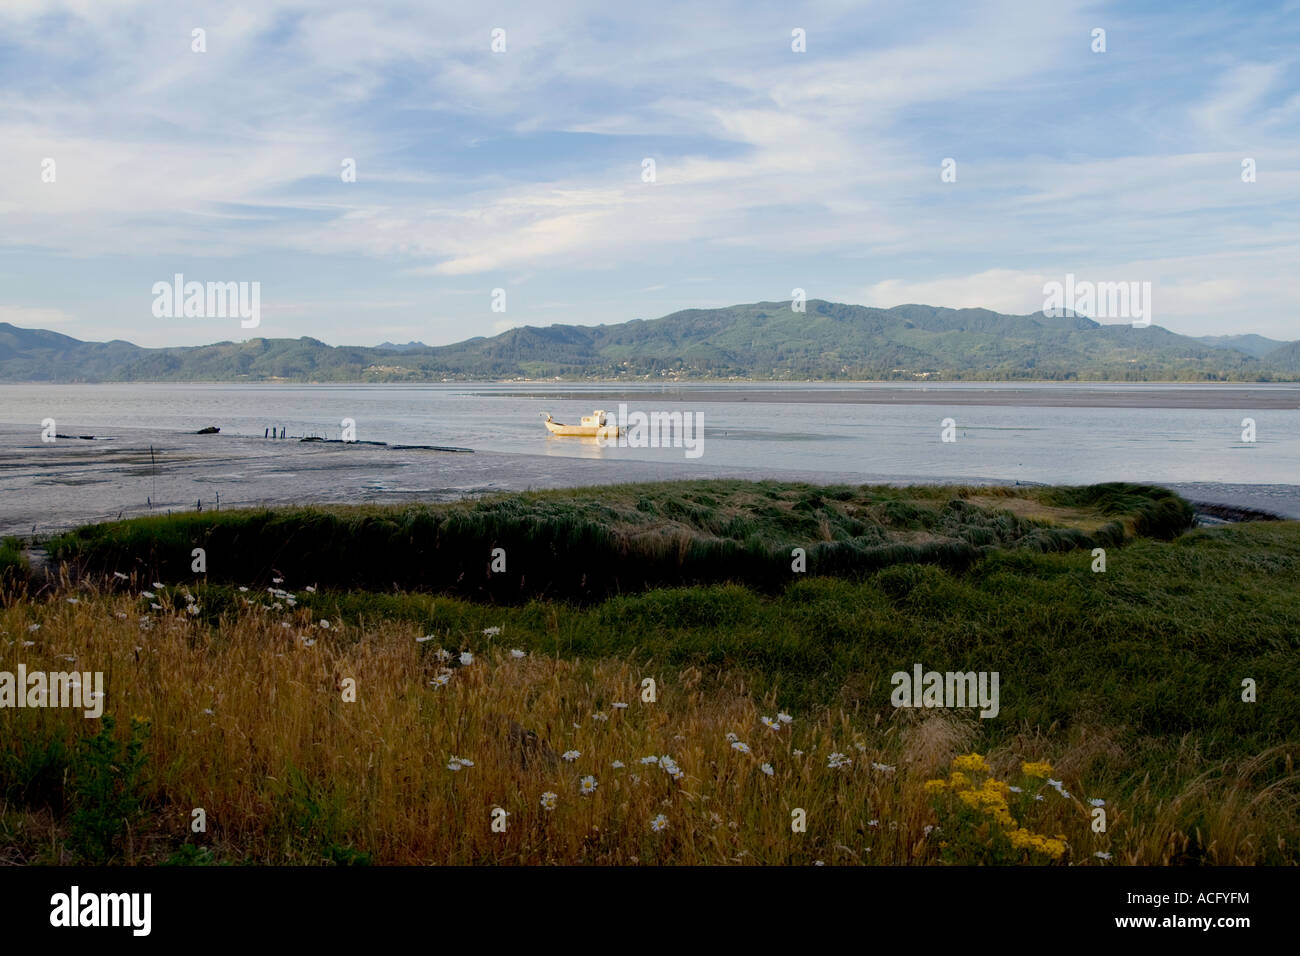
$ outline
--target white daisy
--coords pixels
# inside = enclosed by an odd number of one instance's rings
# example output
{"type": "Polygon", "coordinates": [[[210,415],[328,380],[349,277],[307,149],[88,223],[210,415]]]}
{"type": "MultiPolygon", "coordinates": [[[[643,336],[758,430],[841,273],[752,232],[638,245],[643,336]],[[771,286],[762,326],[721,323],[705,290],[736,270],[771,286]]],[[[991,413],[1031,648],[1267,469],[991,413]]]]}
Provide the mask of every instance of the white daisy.
{"type": "Polygon", "coordinates": [[[615,759],[611,764],[611,767],[615,769],[621,769],[625,767],[624,763],[620,760],[615,759]]]}
{"type": "Polygon", "coordinates": [[[793,722],[793,717],[787,713],[783,712],[779,712],[777,715],[777,719],[782,723],[786,723],[787,724],[793,722]]]}
{"type": "Polygon", "coordinates": [[[500,627],[490,627],[483,629],[482,634],[486,636],[493,637],[498,635],[502,632],[500,627]]]}
{"type": "Polygon", "coordinates": [[[770,763],[763,763],[760,768],[763,773],[769,776],[774,776],[774,770],[770,763]]]}
{"type": "Polygon", "coordinates": [[[671,776],[675,779],[680,779],[684,777],[684,773],[670,756],[665,755],[659,758],[659,765],[671,776]]]}
{"type": "Polygon", "coordinates": [[[659,814],[651,821],[650,826],[653,832],[659,832],[668,827],[668,821],[666,816],[662,814],[659,814]]]}
{"type": "Polygon", "coordinates": [[[414,638],[417,643],[424,643],[434,639],[434,635],[426,635],[426,636],[414,638]]]}
{"type": "Polygon", "coordinates": [[[561,756],[565,761],[572,762],[577,760],[582,754],[576,750],[568,750],[561,756]]]}
{"type": "Polygon", "coordinates": [[[520,649],[511,649],[511,654],[512,658],[519,659],[526,657],[526,652],[520,649]]]}
{"type": "Polygon", "coordinates": [[[557,794],[553,792],[548,791],[541,794],[540,804],[544,810],[551,811],[555,809],[557,801],[557,794]]]}
{"type": "Polygon", "coordinates": [[[751,751],[750,747],[745,743],[737,740],[732,742],[731,748],[741,753],[746,754],[750,753],[751,751]]]}
{"type": "Polygon", "coordinates": [[[580,782],[580,787],[582,795],[589,795],[597,789],[598,784],[595,777],[590,775],[582,778],[580,782]]]}
{"type": "Polygon", "coordinates": [[[463,666],[468,666],[473,664],[474,660],[473,654],[468,651],[464,651],[459,656],[459,663],[463,666]]]}
{"type": "Polygon", "coordinates": [[[611,706],[615,709],[626,709],[628,706],[628,704],[624,702],[614,702],[611,706]]]}

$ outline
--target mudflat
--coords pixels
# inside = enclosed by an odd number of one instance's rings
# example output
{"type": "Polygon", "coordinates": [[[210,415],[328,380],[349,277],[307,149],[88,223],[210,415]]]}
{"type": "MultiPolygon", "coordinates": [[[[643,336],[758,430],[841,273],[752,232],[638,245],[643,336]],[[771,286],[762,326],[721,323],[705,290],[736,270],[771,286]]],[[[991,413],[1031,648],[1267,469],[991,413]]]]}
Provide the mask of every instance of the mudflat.
{"type": "MultiPolygon", "coordinates": [[[[997,476],[930,476],[739,467],[669,459],[660,461],[571,457],[487,451],[452,452],[398,445],[281,440],[229,435],[198,435],[158,429],[101,429],[95,439],[70,438],[44,445],[31,427],[0,425],[0,534],[46,534],[97,521],[170,512],[288,504],[440,502],[501,492],[699,478],[775,479],[825,484],[1029,484],[997,476]]],[[[1300,484],[1161,483],[1192,501],[1300,519],[1300,484]]],[[[1143,480],[1140,475],[1116,475],[1114,480],[1143,480]]]]}

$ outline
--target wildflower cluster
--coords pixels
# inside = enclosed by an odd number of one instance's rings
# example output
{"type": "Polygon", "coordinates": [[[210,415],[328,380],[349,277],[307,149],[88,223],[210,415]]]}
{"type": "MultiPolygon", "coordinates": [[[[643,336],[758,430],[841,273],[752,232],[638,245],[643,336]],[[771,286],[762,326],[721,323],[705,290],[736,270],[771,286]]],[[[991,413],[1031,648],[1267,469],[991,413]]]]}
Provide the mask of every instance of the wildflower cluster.
{"type": "MultiPolygon", "coordinates": [[[[1009,803],[1011,796],[1024,791],[994,777],[983,755],[972,753],[956,757],[952,762],[949,777],[927,780],[923,788],[938,800],[940,810],[956,809],[966,828],[952,827],[948,830],[962,835],[944,843],[946,862],[974,862],[968,859],[958,859],[967,854],[983,859],[991,857],[994,863],[1008,845],[1013,852],[1011,862],[1029,852],[1051,861],[1059,861],[1065,856],[1068,846],[1064,835],[1049,837],[1029,830],[1018,822],[1009,803]]],[[[1050,764],[1022,764],[1022,770],[1028,776],[1046,778],[1051,772],[1050,764]]]]}

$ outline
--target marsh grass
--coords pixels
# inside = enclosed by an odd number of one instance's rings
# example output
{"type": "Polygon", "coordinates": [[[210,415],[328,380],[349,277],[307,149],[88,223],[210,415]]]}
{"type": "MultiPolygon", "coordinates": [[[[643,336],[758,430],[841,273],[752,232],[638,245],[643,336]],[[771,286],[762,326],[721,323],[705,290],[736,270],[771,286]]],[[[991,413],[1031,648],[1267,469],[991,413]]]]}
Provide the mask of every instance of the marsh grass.
{"type": "Polygon", "coordinates": [[[1085,489],[819,488],[771,483],[705,482],[524,495],[442,508],[295,510],[148,519],[90,528],[57,542],[58,555],[81,566],[38,593],[11,592],[0,607],[0,668],[103,670],[112,725],[63,710],[0,709],[0,857],[4,862],[673,864],[748,863],[1294,864],[1300,861],[1300,779],[1295,770],[1300,700],[1293,667],[1300,641],[1300,524],[1247,524],[1175,533],[1190,515],[1182,500],[1130,485],[1085,489]],[[1067,845],[1057,857],[990,827],[956,797],[944,804],[925,784],[973,751],[985,756],[991,776],[1018,786],[1024,761],[1049,761],[1060,790],[1037,781],[1012,806],[1018,828],[1067,845]],[[889,675],[919,662],[927,669],[1000,672],[1001,715],[982,722],[970,712],[893,709],[889,675]],[[523,534],[525,567],[500,604],[491,588],[448,586],[458,542],[476,549],[523,534]],[[602,584],[573,585],[572,568],[524,587],[526,562],[573,554],[602,584]],[[808,543],[809,574],[789,574],[790,542],[808,543]],[[1087,545],[1099,541],[1122,543],[1097,575],[1087,545]],[[210,576],[189,572],[191,547],[208,547],[210,576]],[[1092,799],[1105,800],[1107,832],[1090,830],[1092,799]],[[1242,678],[1258,682],[1258,702],[1241,702],[1242,678]],[[209,831],[191,833],[192,811],[205,809],[209,831]],[[644,677],[657,681],[658,700],[641,701],[644,677]],[[806,812],[807,833],[790,831],[794,809],[806,812]],[[509,813],[504,834],[490,828],[495,808],[509,813]],[[760,718],[793,715],[773,731],[760,718]]]}
{"type": "Polygon", "coordinates": [[[0,593],[25,588],[30,577],[30,564],[23,551],[22,541],[17,537],[7,536],[0,539],[0,593]]]}
{"type": "Polygon", "coordinates": [[[175,581],[189,576],[192,549],[203,548],[210,555],[209,580],[263,584],[275,577],[375,590],[432,590],[509,603],[540,597],[590,601],[660,587],[735,581],[768,593],[781,590],[792,580],[792,550],[805,549],[808,575],[858,577],[897,563],[929,564],[960,571],[995,549],[1018,548],[1044,552],[1119,546],[1129,535],[1169,536],[1192,525],[1191,506],[1162,489],[1118,484],[1081,489],[849,486],[819,486],[774,482],[698,481],[514,494],[455,504],[271,509],[149,517],[85,527],[52,540],[50,556],[96,574],[116,571],[175,581]],[[971,504],[972,496],[983,502],[1041,502],[1044,516],[1027,516],[1009,508],[971,504]],[[492,552],[499,547],[506,552],[506,571],[492,571],[492,552]]]}
{"type": "MultiPolygon", "coordinates": [[[[14,602],[0,612],[0,667],[59,668],[65,655],[105,673],[118,755],[126,752],[131,725],[150,728],[132,802],[146,814],[107,845],[122,862],[391,863],[1015,863],[1035,864],[1296,863],[1300,826],[1295,731],[1298,703],[1291,671],[1300,612],[1296,592],[1280,589],[1300,561],[1300,527],[1278,523],[1199,531],[1172,543],[1136,541],[1106,575],[1090,575],[1086,555],[1015,552],[986,560],[966,575],[914,564],[889,567],[861,582],[810,578],[773,597],[733,586],[650,591],[584,607],[536,601],[520,607],[489,607],[453,597],[295,591],[298,607],[264,591],[176,584],[148,597],[98,592],[85,582],[44,600],[14,602]],[[1042,784],[1016,807],[1017,822],[1035,833],[1064,836],[1069,848],[1057,861],[1014,847],[939,807],[924,782],[973,749],[1007,781],[1023,761],[1048,760],[1070,797],[1042,784]],[[917,660],[940,669],[1001,669],[1003,715],[989,722],[958,712],[895,710],[888,705],[888,674],[917,660]],[[1240,674],[1260,680],[1260,704],[1239,702],[1240,674]],[[1093,798],[1106,800],[1107,832],[1089,829],[1093,798]],[[189,832],[194,807],[207,811],[208,833],[189,832]],[[783,710],[795,719],[774,732],[760,720],[783,710]],[[669,755],[683,777],[639,760],[669,755]],[[657,702],[640,700],[644,677],[658,681],[657,702]],[[496,806],[509,812],[505,834],[489,827],[496,806]],[[793,809],[807,812],[807,833],[791,833],[793,809]],[[356,703],[344,702],[341,687],[356,680],[356,703]],[[595,793],[582,796],[580,780],[596,777],[595,793]],[[557,794],[554,811],[541,807],[545,792],[557,794]],[[453,772],[453,756],[474,762],[453,772]],[[835,752],[852,763],[828,767],[835,752]]],[[[75,836],[71,813],[88,799],[63,771],[100,728],[78,711],[0,710],[0,854],[13,863],[96,859],[75,836]]]]}

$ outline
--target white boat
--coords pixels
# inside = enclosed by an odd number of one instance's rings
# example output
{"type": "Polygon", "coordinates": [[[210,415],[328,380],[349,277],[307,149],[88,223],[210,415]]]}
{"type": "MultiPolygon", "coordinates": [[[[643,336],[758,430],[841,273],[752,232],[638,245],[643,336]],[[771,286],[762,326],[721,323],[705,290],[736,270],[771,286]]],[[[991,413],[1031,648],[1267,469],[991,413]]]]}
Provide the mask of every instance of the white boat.
{"type": "Polygon", "coordinates": [[[607,412],[603,410],[597,410],[588,416],[583,416],[579,425],[568,425],[554,421],[550,413],[545,413],[546,419],[544,423],[551,434],[562,437],[618,438],[619,432],[618,426],[607,424],[607,412]]]}

